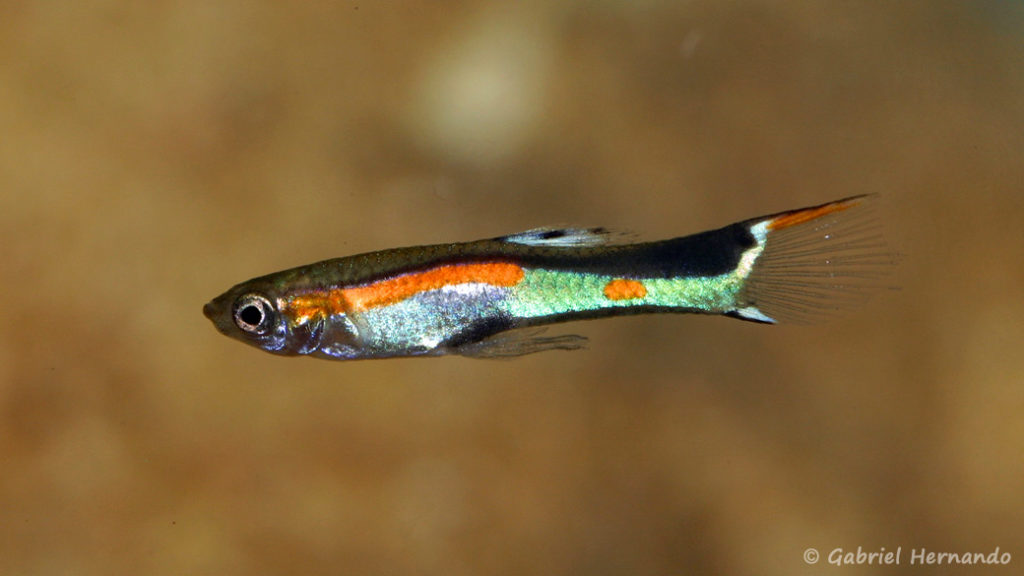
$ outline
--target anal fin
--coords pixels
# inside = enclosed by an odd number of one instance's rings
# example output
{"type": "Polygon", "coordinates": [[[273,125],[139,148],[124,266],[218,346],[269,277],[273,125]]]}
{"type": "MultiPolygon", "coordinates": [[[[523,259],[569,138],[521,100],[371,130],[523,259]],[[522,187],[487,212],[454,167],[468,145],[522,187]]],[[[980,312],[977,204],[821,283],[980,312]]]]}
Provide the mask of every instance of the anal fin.
{"type": "Polygon", "coordinates": [[[478,341],[463,344],[454,348],[453,352],[460,355],[476,358],[511,358],[551,350],[576,350],[586,347],[587,338],[583,336],[570,334],[551,336],[540,336],[546,329],[527,328],[502,332],[478,341]]]}

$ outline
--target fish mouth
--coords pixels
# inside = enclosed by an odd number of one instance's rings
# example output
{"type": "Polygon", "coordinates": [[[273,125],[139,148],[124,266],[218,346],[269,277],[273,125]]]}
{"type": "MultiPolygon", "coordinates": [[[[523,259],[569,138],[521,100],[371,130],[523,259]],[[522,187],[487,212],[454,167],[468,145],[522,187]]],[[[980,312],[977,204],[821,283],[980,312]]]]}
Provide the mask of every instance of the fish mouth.
{"type": "Polygon", "coordinates": [[[224,313],[225,307],[219,298],[211,301],[203,306],[203,315],[212,322],[217,330],[222,333],[229,335],[230,325],[232,326],[230,317],[226,318],[224,313]]]}
{"type": "Polygon", "coordinates": [[[225,306],[219,297],[209,302],[203,306],[203,315],[210,320],[218,332],[230,336],[234,337],[232,332],[235,327],[231,317],[225,315],[225,306]]]}

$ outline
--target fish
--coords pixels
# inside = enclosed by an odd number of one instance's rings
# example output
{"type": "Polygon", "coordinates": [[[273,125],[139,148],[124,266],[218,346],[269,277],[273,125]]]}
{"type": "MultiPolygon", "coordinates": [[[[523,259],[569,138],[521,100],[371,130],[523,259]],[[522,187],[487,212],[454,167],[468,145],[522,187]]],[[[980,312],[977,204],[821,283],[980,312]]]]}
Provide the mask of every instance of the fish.
{"type": "Polygon", "coordinates": [[[508,358],[549,350],[575,350],[585,346],[586,338],[576,334],[546,335],[546,327],[570,321],[652,313],[693,313],[719,315],[762,324],[819,322],[865,301],[884,284],[897,257],[888,247],[875,214],[875,195],[863,195],[741,221],[713,230],[666,240],[629,243],[607,228],[543,228],[477,241],[396,248],[327,260],[259,277],[236,285],[205,305],[202,312],[222,334],[274,354],[343,360],[452,355],[480,358],[508,358]]]}

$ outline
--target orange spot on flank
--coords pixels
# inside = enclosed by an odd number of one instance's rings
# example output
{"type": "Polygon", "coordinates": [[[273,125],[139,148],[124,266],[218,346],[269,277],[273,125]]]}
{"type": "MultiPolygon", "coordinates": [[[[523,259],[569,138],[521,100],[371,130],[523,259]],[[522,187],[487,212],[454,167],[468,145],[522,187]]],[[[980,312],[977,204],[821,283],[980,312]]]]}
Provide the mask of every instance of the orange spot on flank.
{"type": "Polygon", "coordinates": [[[420,272],[407,274],[379,281],[363,286],[343,289],[340,296],[354,308],[363,310],[396,303],[422,292],[439,289],[446,286],[468,283],[483,283],[498,286],[513,286],[523,280],[524,272],[519,265],[498,262],[491,263],[446,265],[420,272]]]}
{"type": "Polygon", "coordinates": [[[781,215],[771,220],[768,226],[768,230],[777,230],[802,224],[829,214],[845,210],[854,206],[857,204],[857,199],[845,200],[811,208],[799,210],[781,215]]]}
{"type": "Polygon", "coordinates": [[[643,298],[647,295],[647,289],[642,283],[636,280],[622,279],[616,279],[607,283],[603,290],[604,295],[609,299],[614,301],[643,298]]]}

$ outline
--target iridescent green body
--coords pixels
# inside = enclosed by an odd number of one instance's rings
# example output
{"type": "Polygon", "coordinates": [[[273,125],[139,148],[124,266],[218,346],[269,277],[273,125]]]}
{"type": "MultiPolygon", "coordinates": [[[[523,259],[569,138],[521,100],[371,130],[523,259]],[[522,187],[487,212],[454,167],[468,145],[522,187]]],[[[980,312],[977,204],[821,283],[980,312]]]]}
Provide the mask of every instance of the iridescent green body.
{"type": "Polygon", "coordinates": [[[667,278],[639,278],[646,291],[646,296],[626,299],[610,299],[604,292],[606,285],[622,277],[543,269],[527,269],[521,283],[515,287],[513,297],[507,300],[505,308],[512,316],[524,318],[539,318],[575,312],[598,312],[603,310],[620,308],[651,307],[715,313],[731,310],[735,304],[735,297],[742,285],[743,277],[738,269],[720,275],[667,278]]]}

